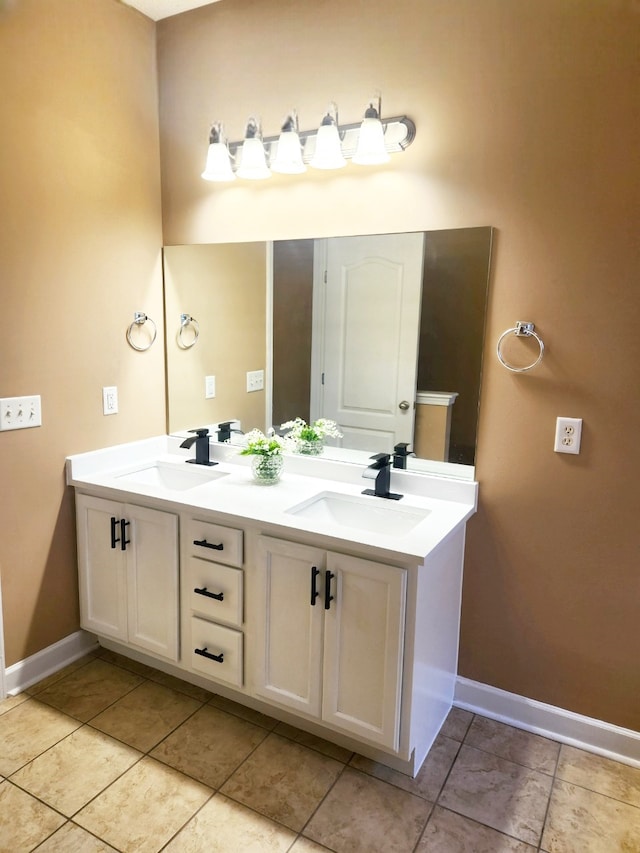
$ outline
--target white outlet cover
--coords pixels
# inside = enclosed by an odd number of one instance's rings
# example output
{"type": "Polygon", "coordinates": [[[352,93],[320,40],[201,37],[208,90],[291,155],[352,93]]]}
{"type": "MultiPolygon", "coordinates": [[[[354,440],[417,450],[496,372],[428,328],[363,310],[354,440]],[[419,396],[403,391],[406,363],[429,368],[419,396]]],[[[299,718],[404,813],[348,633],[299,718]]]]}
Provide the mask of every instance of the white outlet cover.
{"type": "Polygon", "coordinates": [[[107,386],[102,388],[103,400],[103,414],[106,415],[118,414],[118,391],[116,386],[107,386]]]}
{"type": "Polygon", "coordinates": [[[554,451],[560,453],[572,454],[576,455],[580,453],[582,423],[582,419],[578,418],[558,417],[556,420],[556,425],[554,445],[554,451]]]}

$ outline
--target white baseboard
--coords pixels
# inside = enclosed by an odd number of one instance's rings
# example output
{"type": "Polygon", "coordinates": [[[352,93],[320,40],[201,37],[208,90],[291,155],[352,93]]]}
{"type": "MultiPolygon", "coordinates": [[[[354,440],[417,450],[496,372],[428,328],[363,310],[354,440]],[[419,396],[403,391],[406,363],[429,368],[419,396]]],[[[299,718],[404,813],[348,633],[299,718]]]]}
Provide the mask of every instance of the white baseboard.
{"type": "Polygon", "coordinates": [[[564,743],[640,768],[640,733],[591,718],[458,676],[455,690],[454,705],[481,715],[548,738],[564,743]]]}
{"type": "Polygon", "coordinates": [[[81,630],[70,635],[27,658],[12,665],[5,670],[5,687],[8,695],[15,695],[81,657],[97,647],[96,637],[89,633],[81,630]]]}

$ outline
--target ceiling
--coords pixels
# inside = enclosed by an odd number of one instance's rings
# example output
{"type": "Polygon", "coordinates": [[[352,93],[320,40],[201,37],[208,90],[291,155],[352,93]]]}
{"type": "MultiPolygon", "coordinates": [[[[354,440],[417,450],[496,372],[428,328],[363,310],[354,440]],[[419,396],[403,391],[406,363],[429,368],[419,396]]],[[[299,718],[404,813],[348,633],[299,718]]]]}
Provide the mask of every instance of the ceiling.
{"type": "Polygon", "coordinates": [[[148,17],[156,21],[174,15],[199,7],[211,4],[213,2],[218,2],[218,0],[122,0],[125,4],[135,8],[148,17]]]}

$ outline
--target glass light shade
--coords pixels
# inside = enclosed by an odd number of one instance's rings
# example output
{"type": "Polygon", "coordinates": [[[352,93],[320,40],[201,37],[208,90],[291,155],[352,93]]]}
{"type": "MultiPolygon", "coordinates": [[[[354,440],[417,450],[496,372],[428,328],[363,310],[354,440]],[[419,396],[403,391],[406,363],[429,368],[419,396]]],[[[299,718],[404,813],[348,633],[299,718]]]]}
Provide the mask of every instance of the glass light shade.
{"type": "Polygon", "coordinates": [[[333,123],[330,124],[322,124],[317,131],[315,152],[311,160],[310,164],[313,168],[329,170],[343,168],[347,163],[342,153],[340,137],[337,126],[333,123]]]}
{"type": "Polygon", "coordinates": [[[237,173],[238,177],[253,180],[259,180],[271,177],[271,172],[266,163],[265,149],[262,140],[258,137],[246,137],[243,143],[240,154],[240,163],[237,173]]]}
{"type": "Polygon", "coordinates": [[[272,171],[285,174],[300,174],[306,171],[307,168],[302,159],[302,151],[299,136],[296,131],[283,131],[279,137],[277,145],[276,157],[271,164],[272,171]]]}
{"type": "Polygon", "coordinates": [[[388,162],[390,158],[385,146],[384,131],[380,119],[376,117],[365,117],[360,128],[356,151],[352,159],[354,163],[361,165],[373,165],[382,164],[388,162]]]}
{"type": "Polygon", "coordinates": [[[223,182],[235,180],[235,175],[231,166],[230,154],[227,145],[222,142],[214,142],[209,145],[205,169],[201,176],[205,180],[217,182],[223,182]]]}

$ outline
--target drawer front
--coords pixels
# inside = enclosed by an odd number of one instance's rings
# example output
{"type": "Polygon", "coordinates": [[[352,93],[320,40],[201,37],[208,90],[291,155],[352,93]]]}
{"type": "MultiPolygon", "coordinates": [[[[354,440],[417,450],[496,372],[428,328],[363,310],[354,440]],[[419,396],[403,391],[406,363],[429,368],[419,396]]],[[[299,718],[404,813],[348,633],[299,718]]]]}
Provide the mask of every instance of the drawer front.
{"type": "Polygon", "coordinates": [[[187,545],[189,554],[203,559],[234,566],[242,567],[243,559],[243,531],[196,519],[190,519],[187,523],[187,545]]]}
{"type": "Polygon", "coordinates": [[[237,686],[243,686],[243,636],[242,632],[206,621],[197,617],[192,617],[191,622],[191,666],[195,670],[217,680],[237,686]]]}
{"type": "Polygon", "coordinates": [[[190,606],[195,613],[212,620],[240,626],[243,620],[243,570],[210,562],[191,556],[189,560],[188,569],[190,606]]]}

